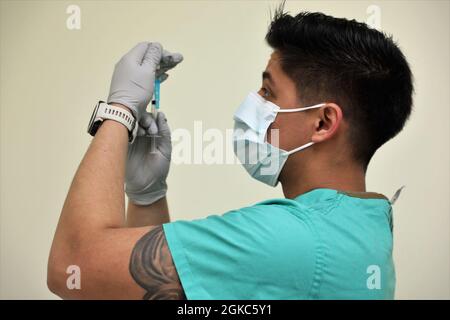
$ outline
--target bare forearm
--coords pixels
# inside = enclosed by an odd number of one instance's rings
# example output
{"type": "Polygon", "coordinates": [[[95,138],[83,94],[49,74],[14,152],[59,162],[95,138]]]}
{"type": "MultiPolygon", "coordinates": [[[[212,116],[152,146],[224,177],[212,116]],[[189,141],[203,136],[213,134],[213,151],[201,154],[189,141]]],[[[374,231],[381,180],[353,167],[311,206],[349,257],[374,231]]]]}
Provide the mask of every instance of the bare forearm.
{"type": "Polygon", "coordinates": [[[118,122],[106,120],[99,129],[91,143],[75,175],[63,208],[58,229],[62,228],[66,230],[70,229],[77,232],[85,231],[110,227],[124,227],[125,219],[124,179],[126,155],[128,144],[128,133],[126,128],[118,122]]]}
{"type": "Polygon", "coordinates": [[[169,210],[166,197],[164,197],[150,205],[145,206],[137,205],[130,201],[128,202],[127,217],[127,223],[126,223],[128,227],[136,227],[158,225],[165,223],[170,222],[169,210]]]}

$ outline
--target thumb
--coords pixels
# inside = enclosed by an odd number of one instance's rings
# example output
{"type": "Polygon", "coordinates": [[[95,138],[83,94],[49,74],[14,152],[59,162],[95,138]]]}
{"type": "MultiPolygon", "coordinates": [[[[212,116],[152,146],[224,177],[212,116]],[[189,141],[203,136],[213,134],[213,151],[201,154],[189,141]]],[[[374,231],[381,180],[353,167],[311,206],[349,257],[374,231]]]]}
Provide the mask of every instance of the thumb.
{"type": "Polygon", "coordinates": [[[152,42],[150,43],[149,43],[148,47],[144,55],[143,61],[143,65],[150,66],[154,72],[160,64],[161,59],[162,55],[163,49],[160,43],[156,42],[152,42]]]}
{"type": "Polygon", "coordinates": [[[157,147],[158,149],[164,157],[170,161],[171,158],[172,146],[170,128],[169,128],[165,114],[162,112],[158,112],[157,118],[156,121],[158,128],[158,132],[159,136],[158,143],[157,147]]]}
{"type": "Polygon", "coordinates": [[[170,128],[169,128],[166,116],[163,112],[159,111],[157,115],[156,123],[158,128],[158,134],[162,136],[170,136],[170,128]]]}

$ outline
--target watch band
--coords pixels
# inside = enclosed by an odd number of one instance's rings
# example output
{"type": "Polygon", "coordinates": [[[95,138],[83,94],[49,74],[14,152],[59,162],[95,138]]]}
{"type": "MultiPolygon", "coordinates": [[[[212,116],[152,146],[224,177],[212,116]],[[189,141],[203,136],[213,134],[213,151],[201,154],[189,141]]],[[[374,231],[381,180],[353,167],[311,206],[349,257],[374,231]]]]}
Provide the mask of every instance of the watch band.
{"type": "Polygon", "coordinates": [[[124,125],[128,129],[129,135],[129,142],[132,143],[135,138],[137,133],[138,125],[136,125],[136,120],[132,114],[132,113],[122,108],[110,105],[102,101],[99,101],[94,112],[93,119],[92,119],[88,130],[91,135],[94,136],[99,127],[104,120],[108,119],[116,121],[124,125]]]}
{"type": "Polygon", "coordinates": [[[135,119],[131,113],[126,110],[103,102],[104,103],[100,103],[96,118],[107,119],[111,119],[119,122],[125,125],[130,132],[132,132],[134,128],[135,123],[135,119]]]}

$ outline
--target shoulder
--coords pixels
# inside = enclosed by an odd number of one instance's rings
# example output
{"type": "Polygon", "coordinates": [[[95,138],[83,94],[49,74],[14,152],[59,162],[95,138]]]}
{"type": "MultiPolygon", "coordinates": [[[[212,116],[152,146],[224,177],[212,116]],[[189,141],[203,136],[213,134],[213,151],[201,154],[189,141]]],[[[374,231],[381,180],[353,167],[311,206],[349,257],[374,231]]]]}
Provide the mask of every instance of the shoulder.
{"type": "Polygon", "coordinates": [[[253,205],[234,210],[224,215],[244,215],[249,219],[263,219],[269,222],[272,221],[276,224],[281,224],[285,223],[296,222],[296,227],[299,228],[298,224],[302,224],[311,225],[311,222],[309,218],[309,208],[306,206],[294,200],[282,198],[273,198],[258,202],[253,205]]]}
{"type": "Polygon", "coordinates": [[[171,244],[178,240],[183,242],[222,245],[231,241],[241,246],[246,244],[247,248],[263,248],[277,254],[290,253],[294,250],[309,253],[313,256],[318,240],[314,226],[308,216],[306,207],[292,200],[275,198],[259,202],[252,205],[228,211],[220,215],[214,214],[204,218],[187,221],[182,220],[169,223],[164,225],[166,236],[171,244]]]}
{"type": "MultiPolygon", "coordinates": [[[[198,230],[211,229],[230,231],[239,231],[243,229],[253,232],[259,232],[263,231],[269,234],[276,232],[282,228],[286,230],[291,230],[297,233],[302,232],[306,235],[310,231],[306,230],[313,227],[310,220],[307,207],[293,200],[280,198],[274,198],[255,203],[251,205],[231,210],[221,214],[212,214],[204,218],[196,219],[188,221],[181,220],[170,223],[170,227],[174,226],[178,228],[189,229],[194,233],[198,230]]],[[[169,226],[166,223],[165,227],[169,226]]]]}
{"type": "Polygon", "coordinates": [[[318,252],[315,234],[307,220],[292,212],[301,209],[292,200],[272,199],[230,211],[220,215],[210,215],[205,218],[187,221],[176,221],[164,225],[166,238],[186,294],[190,299],[197,298],[261,298],[274,297],[278,298],[307,297],[315,273],[318,252]],[[228,279],[226,283],[222,279],[228,279]]]}

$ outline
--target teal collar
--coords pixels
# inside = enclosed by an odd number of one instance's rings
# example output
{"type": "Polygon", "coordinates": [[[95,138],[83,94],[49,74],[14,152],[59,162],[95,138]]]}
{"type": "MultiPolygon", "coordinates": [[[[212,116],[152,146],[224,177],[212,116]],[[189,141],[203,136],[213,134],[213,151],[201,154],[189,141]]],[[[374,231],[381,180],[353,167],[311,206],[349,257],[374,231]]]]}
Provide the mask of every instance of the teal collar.
{"type": "Polygon", "coordinates": [[[337,196],[337,191],[333,189],[323,188],[318,188],[306,192],[293,199],[307,205],[314,205],[320,203],[329,201],[335,199],[337,196]]]}
{"type": "Polygon", "coordinates": [[[294,200],[298,201],[307,205],[312,205],[336,199],[339,194],[341,194],[352,197],[364,199],[380,199],[389,201],[387,197],[382,194],[373,192],[354,192],[337,190],[326,188],[316,188],[297,196],[294,200]]]}

